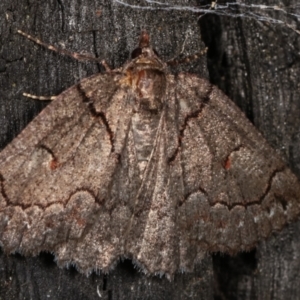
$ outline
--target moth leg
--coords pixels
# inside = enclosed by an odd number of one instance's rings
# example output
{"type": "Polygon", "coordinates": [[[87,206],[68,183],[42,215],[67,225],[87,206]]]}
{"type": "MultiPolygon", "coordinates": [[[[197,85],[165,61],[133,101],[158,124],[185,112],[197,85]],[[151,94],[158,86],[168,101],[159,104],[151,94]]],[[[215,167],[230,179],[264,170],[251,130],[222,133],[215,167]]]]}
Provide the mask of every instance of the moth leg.
{"type": "Polygon", "coordinates": [[[38,96],[26,93],[23,93],[23,97],[24,95],[25,97],[37,100],[45,101],[49,100],[52,101],[56,99],[58,97],[56,96],[38,96]]]}
{"type": "Polygon", "coordinates": [[[101,63],[104,68],[105,68],[106,72],[112,72],[112,70],[106,62],[105,60],[102,60],[101,63]]]}
{"type": "Polygon", "coordinates": [[[190,55],[185,57],[181,59],[177,59],[175,58],[170,60],[166,62],[168,66],[173,66],[177,65],[181,63],[188,63],[199,58],[207,52],[208,48],[205,48],[205,49],[195,54],[190,55]]]}
{"type": "Polygon", "coordinates": [[[32,36],[20,30],[16,30],[18,31],[16,32],[25,37],[39,45],[57,53],[71,57],[77,60],[85,60],[94,61],[102,64],[107,71],[107,64],[102,60],[98,58],[94,57],[90,55],[86,55],[74,52],[73,52],[63,49],[45,43],[39,39],[32,36]]]}

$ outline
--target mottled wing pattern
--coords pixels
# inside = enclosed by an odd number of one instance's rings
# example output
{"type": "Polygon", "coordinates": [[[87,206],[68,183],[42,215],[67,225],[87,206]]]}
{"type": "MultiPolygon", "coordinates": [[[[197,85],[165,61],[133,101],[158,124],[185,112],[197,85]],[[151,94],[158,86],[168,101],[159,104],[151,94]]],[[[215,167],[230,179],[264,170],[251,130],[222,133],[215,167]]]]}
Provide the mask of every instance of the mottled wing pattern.
{"type": "Polygon", "coordinates": [[[250,249],[259,241],[299,215],[300,184],[296,178],[236,106],[223,93],[206,81],[190,74],[166,75],[161,71],[154,73],[166,79],[166,87],[161,99],[162,107],[153,113],[153,119],[158,120],[151,153],[142,175],[136,152],[141,143],[137,146],[134,136],[138,129],[132,125],[134,114],[138,114],[140,126],[145,125],[141,117],[146,116],[151,119],[151,112],[141,111],[138,96],[152,89],[153,73],[138,69],[134,76],[126,74],[124,80],[119,79],[124,75],[115,72],[89,77],[64,92],[39,115],[17,138],[0,153],[0,242],[6,252],[19,252],[32,256],[44,250],[55,253],[58,264],[62,266],[74,263],[81,272],[89,273],[96,268],[108,272],[121,256],[132,258],[147,273],[164,273],[171,276],[178,270],[192,270],[196,262],[200,261],[207,252],[221,251],[231,253],[250,249]]]}
{"type": "MultiPolygon", "coordinates": [[[[164,101],[165,105],[162,114],[160,123],[158,128],[156,141],[153,147],[153,152],[147,166],[140,191],[137,197],[127,249],[137,263],[142,265],[145,272],[162,274],[165,273],[172,276],[183,265],[181,262],[183,255],[180,253],[188,246],[182,238],[180,233],[182,224],[179,224],[179,209],[185,198],[185,184],[188,174],[184,174],[185,168],[181,153],[182,149],[182,138],[187,122],[203,109],[205,100],[209,93],[211,88],[209,84],[201,85],[194,89],[195,93],[192,98],[185,103],[179,98],[183,95],[178,92],[178,79],[171,75],[167,75],[167,82],[166,95],[164,101]]],[[[205,253],[205,249],[193,247],[194,250],[199,252],[197,257],[202,258],[205,253]]],[[[198,149],[194,148],[190,150],[194,156],[201,156],[201,148],[198,149]]],[[[182,234],[189,235],[188,230],[182,234]]],[[[195,261],[194,256],[191,260],[195,261]]]]}
{"type": "Polygon", "coordinates": [[[1,188],[0,197],[0,242],[6,252],[18,252],[28,255],[38,254],[42,250],[54,252],[59,265],[75,263],[82,272],[87,272],[98,268],[106,270],[124,253],[124,232],[126,232],[133,209],[132,202],[140,184],[139,175],[128,145],[127,139],[132,113],[132,96],[124,89],[119,89],[115,74],[99,74],[83,80],[78,84],[65,91],[35,118],[19,136],[0,153],[1,188]]]}
{"type": "Polygon", "coordinates": [[[240,251],[249,250],[260,240],[267,237],[272,231],[279,230],[287,223],[293,220],[300,213],[300,185],[298,179],[285,165],[274,150],[270,147],[262,136],[228,97],[223,94],[217,87],[211,85],[205,80],[189,74],[182,74],[178,77],[176,92],[177,101],[181,103],[179,116],[187,116],[185,122],[181,122],[181,146],[178,156],[178,162],[182,169],[182,178],[184,190],[184,197],[177,207],[177,223],[180,239],[180,268],[191,269],[199,254],[204,251],[220,251],[232,254],[240,251]],[[204,97],[199,97],[199,90],[200,86],[207,86],[208,94],[204,97]],[[204,104],[200,110],[194,105],[201,100],[204,104]]]}
{"type": "Polygon", "coordinates": [[[285,224],[293,220],[300,213],[300,186],[296,177],[285,165],[276,153],[232,101],[208,81],[189,74],[181,74],[176,77],[169,75],[166,102],[151,159],[148,164],[133,215],[130,236],[127,242],[127,252],[131,253],[134,260],[150,273],[165,273],[172,276],[178,270],[192,271],[196,262],[200,261],[206,253],[219,251],[232,254],[253,248],[258,241],[269,236],[272,231],[280,230],[285,224]]]}

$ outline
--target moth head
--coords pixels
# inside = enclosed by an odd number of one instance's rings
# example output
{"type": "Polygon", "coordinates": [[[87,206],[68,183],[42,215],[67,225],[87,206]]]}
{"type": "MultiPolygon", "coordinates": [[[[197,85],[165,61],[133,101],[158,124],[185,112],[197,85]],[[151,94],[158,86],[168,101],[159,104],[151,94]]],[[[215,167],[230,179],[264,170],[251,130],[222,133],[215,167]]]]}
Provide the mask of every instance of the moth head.
{"type": "Polygon", "coordinates": [[[161,110],[163,106],[163,104],[166,86],[166,81],[167,65],[160,59],[156,53],[150,46],[150,39],[148,34],[146,31],[142,31],[138,48],[135,49],[132,53],[132,60],[123,67],[123,75],[119,81],[121,85],[129,87],[135,96],[137,106],[134,111],[144,111],[157,112],[161,110]]]}
{"type": "Polygon", "coordinates": [[[140,67],[144,69],[154,69],[163,70],[165,69],[165,65],[159,57],[158,54],[155,49],[153,49],[150,45],[150,38],[148,33],[144,30],[143,30],[140,36],[139,47],[133,50],[131,56],[132,60],[132,64],[136,65],[136,67],[140,67]]]}

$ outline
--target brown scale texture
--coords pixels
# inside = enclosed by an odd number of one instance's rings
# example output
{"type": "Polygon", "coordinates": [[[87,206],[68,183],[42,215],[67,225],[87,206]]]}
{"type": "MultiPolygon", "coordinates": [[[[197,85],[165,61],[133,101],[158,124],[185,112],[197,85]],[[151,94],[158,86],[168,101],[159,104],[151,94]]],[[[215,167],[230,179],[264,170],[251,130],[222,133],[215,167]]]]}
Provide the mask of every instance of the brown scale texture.
{"type": "Polygon", "coordinates": [[[171,278],[177,270],[191,271],[207,252],[219,251],[231,254],[250,249],[258,242],[297,217],[300,211],[300,185],[296,177],[284,164],[275,152],[231,100],[206,80],[187,73],[181,73],[176,76],[169,74],[166,64],[160,60],[149,46],[149,41],[141,44],[140,54],[120,69],[86,78],[60,95],[10,144],[0,154],[0,242],[5,252],[18,252],[28,255],[35,255],[44,250],[55,253],[58,265],[64,266],[74,262],[80,271],[88,274],[93,270],[109,271],[122,256],[132,258],[147,274],[163,273],[171,278]]]}

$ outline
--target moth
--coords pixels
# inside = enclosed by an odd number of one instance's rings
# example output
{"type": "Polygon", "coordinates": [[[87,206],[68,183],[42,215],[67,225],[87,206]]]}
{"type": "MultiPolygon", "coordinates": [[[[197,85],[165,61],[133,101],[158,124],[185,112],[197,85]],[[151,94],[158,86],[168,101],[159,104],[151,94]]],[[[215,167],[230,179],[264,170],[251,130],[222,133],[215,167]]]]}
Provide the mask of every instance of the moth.
{"type": "Polygon", "coordinates": [[[24,255],[38,255],[42,250],[54,253],[59,266],[75,265],[80,272],[89,274],[93,271],[109,272],[121,258],[129,258],[147,274],[164,274],[171,279],[177,271],[192,271],[194,267],[207,253],[218,252],[233,254],[253,248],[257,243],[296,218],[300,211],[300,185],[298,179],[285,165],[281,159],[244,115],[228,97],[206,80],[188,73],[171,74],[166,63],[160,59],[150,45],[149,34],[142,32],[138,48],[134,50],[132,59],[122,67],[89,77],[68,89],[54,99],[0,154],[0,240],[3,250],[7,253],[19,252],[24,255]]]}

